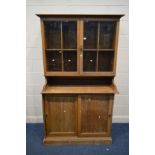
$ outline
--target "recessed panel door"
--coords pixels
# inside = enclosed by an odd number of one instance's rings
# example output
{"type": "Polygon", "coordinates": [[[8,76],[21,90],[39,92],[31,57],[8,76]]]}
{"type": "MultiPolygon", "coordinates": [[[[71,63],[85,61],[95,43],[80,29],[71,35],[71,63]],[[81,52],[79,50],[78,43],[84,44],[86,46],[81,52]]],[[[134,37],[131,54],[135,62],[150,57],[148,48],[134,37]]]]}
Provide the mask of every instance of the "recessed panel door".
{"type": "Polygon", "coordinates": [[[47,135],[52,135],[50,136],[56,135],[60,136],[65,135],[75,135],[77,132],[77,98],[76,96],[68,95],[46,95],[45,98],[45,115],[46,127],[46,131],[47,135]]]}
{"type": "Polygon", "coordinates": [[[112,113],[112,101],[110,95],[81,95],[79,100],[79,112],[78,114],[80,115],[79,126],[79,135],[82,136],[98,136],[103,135],[105,136],[109,134],[110,132],[110,124],[112,113]]]}

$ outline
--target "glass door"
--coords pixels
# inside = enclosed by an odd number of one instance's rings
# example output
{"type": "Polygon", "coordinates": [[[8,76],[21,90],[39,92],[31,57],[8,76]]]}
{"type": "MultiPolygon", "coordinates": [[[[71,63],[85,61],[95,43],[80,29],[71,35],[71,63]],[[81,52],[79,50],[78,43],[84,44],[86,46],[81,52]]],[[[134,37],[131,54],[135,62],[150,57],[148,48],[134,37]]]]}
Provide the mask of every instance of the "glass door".
{"type": "Polygon", "coordinates": [[[66,21],[62,21],[58,20],[60,21],[44,21],[45,39],[45,57],[47,66],[46,67],[46,72],[50,75],[74,75],[78,74],[78,67],[77,62],[78,64],[77,57],[77,32],[77,21],[70,21],[64,20],[66,21]]]}
{"type": "Polygon", "coordinates": [[[115,28],[115,22],[113,21],[96,21],[86,20],[84,21],[83,22],[83,27],[82,46],[83,57],[82,58],[82,73],[80,74],[87,75],[110,75],[113,73],[114,57],[114,48],[115,28]]]}

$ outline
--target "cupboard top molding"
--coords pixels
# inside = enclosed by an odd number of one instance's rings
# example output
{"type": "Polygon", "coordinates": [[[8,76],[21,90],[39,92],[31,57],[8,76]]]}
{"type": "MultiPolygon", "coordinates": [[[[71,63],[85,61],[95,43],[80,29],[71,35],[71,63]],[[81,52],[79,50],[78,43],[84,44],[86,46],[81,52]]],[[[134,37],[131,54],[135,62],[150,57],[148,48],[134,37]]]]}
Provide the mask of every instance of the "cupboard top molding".
{"type": "Polygon", "coordinates": [[[110,15],[104,14],[94,14],[96,15],[92,14],[35,14],[43,20],[50,19],[59,19],[63,18],[62,19],[66,18],[66,19],[70,18],[79,19],[83,19],[87,18],[91,19],[95,18],[93,19],[103,19],[101,18],[105,19],[109,19],[118,20],[125,15],[123,14],[108,14],[110,15]]]}

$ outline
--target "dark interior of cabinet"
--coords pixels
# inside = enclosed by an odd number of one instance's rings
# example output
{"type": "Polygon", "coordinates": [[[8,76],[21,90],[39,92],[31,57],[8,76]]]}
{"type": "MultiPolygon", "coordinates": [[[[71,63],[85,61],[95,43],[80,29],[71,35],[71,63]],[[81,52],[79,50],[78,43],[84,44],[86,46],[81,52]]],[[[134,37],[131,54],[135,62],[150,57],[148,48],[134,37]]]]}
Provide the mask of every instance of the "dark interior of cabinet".
{"type": "Polygon", "coordinates": [[[46,49],[60,49],[61,47],[61,22],[57,21],[46,21],[44,22],[45,28],[45,35],[46,45],[46,49]]]}
{"type": "Polygon", "coordinates": [[[53,51],[53,50],[51,51],[47,50],[46,52],[47,68],[48,71],[75,71],[77,70],[77,53],[76,51],[72,51],[64,50],[65,51],[57,50],[53,51]]]}
{"type": "Polygon", "coordinates": [[[46,49],[76,49],[77,47],[77,22],[75,21],[46,21],[44,22],[45,28],[45,35],[46,45],[46,49]]]}
{"type": "Polygon", "coordinates": [[[114,47],[114,40],[115,26],[115,22],[100,22],[99,35],[99,49],[113,49],[114,47]]]}
{"type": "Polygon", "coordinates": [[[45,53],[47,62],[47,71],[57,71],[61,72],[63,71],[67,72],[72,71],[77,71],[77,22],[75,21],[45,21],[44,23],[45,27],[45,31],[46,49],[45,53]]]}
{"type": "Polygon", "coordinates": [[[91,21],[85,21],[84,24],[84,35],[83,39],[84,44],[83,57],[83,71],[86,72],[108,71],[112,71],[113,70],[114,52],[114,42],[115,26],[115,22],[91,21]]]}
{"type": "MultiPolygon", "coordinates": [[[[79,53],[77,49],[77,21],[63,20],[65,21],[46,21],[44,22],[45,30],[45,43],[46,41],[45,48],[45,52],[47,63],[47,71],[62,72],[77,72],[78,70],[77,61],[78,55],[79,53]]],[[[83,62],[82,67],[83,72],[108,72],[113,71],[114,54],[115,50],[114,49],[115,27],[116,23],[113,21],[93,21],[85,20],[84,23],[83,27],[84,25],[83,31],[84,29],[83,40],[83,62]]]]}
{"type": "Polygon", "coordinates": [[[114,53],[114,51],[92,51],[86,50],[88,51],[84,51],[83,56],[84,57],[83,60],[83,70],[84,72],[88,71],[89,72],[104,71],[112,71],[113,69],[114,53]]]}
{"type": "Polygon", "coordinates": [[[63,61],[64,71],[76,71],[77,69],[77,52],[75,51],[63,51],[63,61]]]}
{"type": "Polygon", "coordinates": [[[97,52],[95,51],[84,51],[83,54],[83,71],[96,71],[97,67],[96,69],[97,60],[96,62],[97,55],[97,52]]]}
{"type": "Polygon", "coordinates": [[[84,38],[83,36],[84,44],[84,49],[113,49],[114,47],[114,41],[115,27],[116,23],[111,21],[85,21],[84,24],[84,38]]]}
{"type": "Polygon", "coordinates": [[[98,71],[112,71],[113,69],[114,54],[113,50],[112,52],[110,51],[99,51],[98,56],[98,71]]]}
{"type": "Polygon", "coordinates": [[[97,38],[98,26],[98,22],[90,21],[85,21],[84,24],[84,38],[83,36],[84,44],[84,49],[96,49],[97,47],[97,38]]]}
{"type": "Polygon", "coordinates": [[[62,33],[63,39],[62,37],[63,43],[63,48],[66,49],[76,49],[77,47],[77,23],[74,21],[64,21],[66,22],[62,22],[62,33]]]}
{"type": "Polygon", "coordinates": [[[50,71],[62,71],[62,52],[60,51],[53,51],[51,52],[47,51],[46,54],[47,66],[47,70],[50,71]]]}
{"type": "Polygon", "coordinates": [[[100,86],[98,85],[103,85],[107,86],[112,84],[113,80],[113,77],[46,77],[47,81],[47,85],[62,85],[60,86],[65,85],[67,86],[72,85],[96,85],[100,86]]]}

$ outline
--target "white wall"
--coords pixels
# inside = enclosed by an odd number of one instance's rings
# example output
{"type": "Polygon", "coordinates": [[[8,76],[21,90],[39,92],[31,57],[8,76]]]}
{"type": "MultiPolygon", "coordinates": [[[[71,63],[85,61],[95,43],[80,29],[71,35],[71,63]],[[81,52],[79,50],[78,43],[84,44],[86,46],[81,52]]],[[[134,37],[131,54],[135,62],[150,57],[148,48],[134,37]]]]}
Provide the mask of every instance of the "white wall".
{"type": "Polygon", "coordinates": [[[42,53],[41,36],[40,27],[40,23],[39,18],[35,15],[40,13],[45,14],[53,14],[51,13],[58,14],[125,14],[125,16],[121,19],[120,26],[119,44],[118,49],[117,72],[116,76],[115,81],[118,87],[120,93],[115,97],[113,122],[128,122],[129,111],[128,88],[128,74],[129,70],[128,65],[129,61],[128,57],[129,53],[128,34],[129,36],[128,29],[128,0],[69,0],[57,0],[53,1],[49,0],[27,0],[27,42],[26,46],[27,50],[27,105],[27,122],[42,122],[42,107],[41,102],[42,102],[40,93],[42,89],[44,82],[43,70],[42,53]]]}

